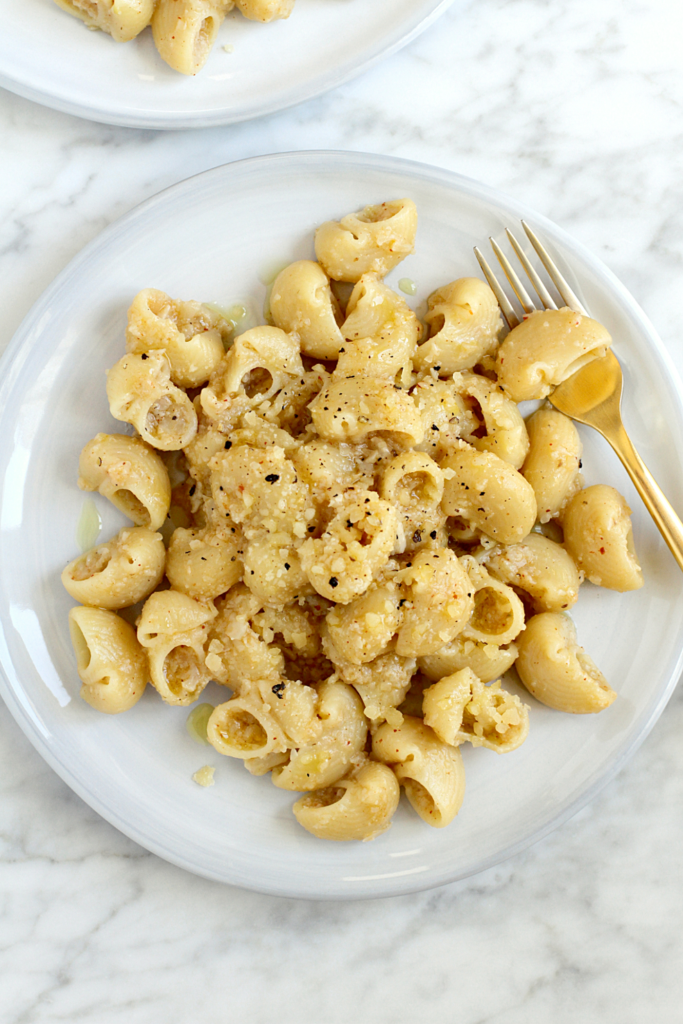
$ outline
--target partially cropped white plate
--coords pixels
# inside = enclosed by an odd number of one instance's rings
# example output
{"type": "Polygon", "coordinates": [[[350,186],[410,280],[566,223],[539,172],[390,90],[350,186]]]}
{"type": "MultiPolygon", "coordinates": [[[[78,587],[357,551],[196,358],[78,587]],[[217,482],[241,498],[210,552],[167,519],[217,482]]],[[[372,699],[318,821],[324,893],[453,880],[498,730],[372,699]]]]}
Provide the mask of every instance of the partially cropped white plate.
{"type": "MultiPolygon", "coordinates": [[[[104,373],[123,353],[126,310],[136,291],[152,285],[176,296],[261,309],[266,289],[258,280],[275,263],[313,256],[312,235],[317,224],[373,202],[410,195],[416,202],[420,218],[416,250],[387,280],[409,277],[417,283],[416,307],[435,286],[478,271],[471,248],[527,217],[564,267],[590,310],[611,329],[625,372],[625,420],[637,446],[675,505],[683,509],[683,414],[679,387],[656,333],[631,297],[604,266],[550,222],[492,190],[448,172],[390,158],[344,153],[300,153],[259,158],[218,168],[170,188],[115,223],[73,261],[40,299],[12,342],[2,365],[0,396],[0,598],[2,694],[17,721],[43,757],[86,802],[125,833],[159,856],[207,877],[269,893],[300,897],[359,898],[404,893],[437,885],[480,871],[538,839],[584,804],[623,764],[655,723],[679,676],[683,646],[683,579],[612,452],[592,431],[582,428],[586,481],[611,483],[624,492],[633,510],[635,537],[647,583],[639,592],[622,595],[586,585],[573,612],[581,641],[620,695],[612,707],[598,716],[569,716],[532,704],[530,738],[519,751],[503,756],[466,747],[467,794],[461,813],[450,827],[435,831],[402,806],[389,832],[369,844],[317,841],[300,828],[291,814],[292,796],[191,739],[184,728],[188,710],[166,707],[151,688],[131,711],[113,718],[97,713],[82,701],[66,624],[70,600],[60,587],[59,572],[76,553],[75,532],[85,497],[76,487],[78,451],[96,432],[122,428],[108,416],[104,373]],[[202,790],[190,778],[205,762],[216,766],[216,786],[202,790]]],[[[109,536],[125,522],[105,500],[95,496],[109,536]]],[[[212,684],[205,699],[217,704],[226,691],[212,684]]]]}
{"type": "Polygon", "coordinates": [[[189,78],[170,69],[157,54],[149,28],[131,43],[118,44],[101,32],[92,32],[49,0],[2,0],[2,31],[0,35],[0,86],[47,106],[99,122],[145,128],[193,128],[234,123],[282,109],[336,87],[411,40],[446,10],[455,0],[297,0],[291,18],[265,25],[249,21],[236,11],[227,16],[206,66],[197,76],[189,78]],[[228,54],[223,47],[234,47],[228,54]]]}

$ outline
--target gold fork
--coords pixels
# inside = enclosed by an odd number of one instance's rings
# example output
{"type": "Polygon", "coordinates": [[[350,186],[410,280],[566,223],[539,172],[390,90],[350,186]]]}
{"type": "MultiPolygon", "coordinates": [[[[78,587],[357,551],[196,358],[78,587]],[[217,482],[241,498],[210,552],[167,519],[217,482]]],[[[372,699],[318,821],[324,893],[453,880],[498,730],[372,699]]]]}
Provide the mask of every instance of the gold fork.
{"type": "MultiPolygon", "coordinates": [[[[606,354],[589,362],[557,387],[549,396],[549,401],[561,412],[583,424],[593,427],[609,442],[623,464],[651,516],[681,569],[683,569],[683,524],[638,454],[628,436],[622,422],[620,408],[623,380],[620,363],[609,349],[606,354]]],[[[589,315],[538,238],[525,221],[521,221],[524,231],[566,306],[584,315],[589,315]]],[[[557,308],[556,304],[516,238],[510,230],[505,230],[511,245],[544,308],[549,309],[557,308]]],[[[506,256],[494,239],[490,238],[490,243],[505,275],[526,314],[534,312],[537,308],[506,256]]],[[[474,251],[483,272],[495,295],[508,326],[512,329],[520,323],[519,317],[478,247],[474,251]]]]}

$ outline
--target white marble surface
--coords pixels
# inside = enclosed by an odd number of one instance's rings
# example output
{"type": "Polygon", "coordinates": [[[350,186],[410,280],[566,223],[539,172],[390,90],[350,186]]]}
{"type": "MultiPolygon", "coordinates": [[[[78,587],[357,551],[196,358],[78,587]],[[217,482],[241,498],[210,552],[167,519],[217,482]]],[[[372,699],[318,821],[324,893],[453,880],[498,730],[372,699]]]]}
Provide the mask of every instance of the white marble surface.
{"type": "MultiPolygon", "coordinates": [[[[4,710],[0,715],[0,856],[0,1005],[3,1024],[187,1024],[349,1024],[414,1024],[481,1024],[670,1022],[680,1019],[683,894],[683,692],[679,691],[633,761],[587,809],[532,849],[484,875],[428,893],[361,904],[296,903],[220,887],[167,865],[129,841],[82,804],[45,765],[4,710]]],[[[3,149],[0,172],[0,345],[4,346],[44,287],[82,246],[117,216],[170,183],[228,160],[287,149],[332,148],[387,152],[451,168],[505,190],[556,220],[600,255],[641,301],[680,367],[679,297],[683,275],[683,58],[679,43],[683,17],[678,0],[476,0],[449,14],[411,46],[352,84],[285,113],[234,128],[167,134],[103,127],[64,116],[0,92],[3,149]]]]}

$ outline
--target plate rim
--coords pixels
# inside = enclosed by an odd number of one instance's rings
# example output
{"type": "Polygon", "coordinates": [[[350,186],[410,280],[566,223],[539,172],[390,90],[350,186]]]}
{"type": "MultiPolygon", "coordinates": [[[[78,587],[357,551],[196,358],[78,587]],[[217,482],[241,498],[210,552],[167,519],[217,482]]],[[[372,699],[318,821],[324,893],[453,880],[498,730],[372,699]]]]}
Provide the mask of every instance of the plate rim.
{"type": "Polygon", "coordinates": [[[196,129],[231,125],[263,117],[287,109],[331,91],[360,75],[407,45],[425,31],[455,3],[465,4],[468,0],[434,0],[435,8],[410,27],[392,35],[358,64],[348,63],[313,77],[291,95],[286,94],[237,113],[228,112],[224,109],[205,114],[197,113],[187,114],[174,112],[149,114],[94,107],[85,102],[74,101],[67,96],[53,94],[49,89],[43,88],[0,69],[0,87],[25,99],[54,110],[98,123],[132,128],[161,130],[196,129]]]}
{"type": "MultiPolygon", "coordinates": [[[[179,181],[136,205],[105,228],[78,252],[40,295],[18,327],[0,360],[0,402],[4,402],[16,372],[20,371],[31,350],[31,336],[59,292],[99,248],[108,246],[119,233],[125,234],[129,225],[194,188],[198,179],[219,178],[269,164],[278,166],[304,161],[309,168],[322,161],[419,177],[493,203],[549,232],[587,266],[607,279],[628,314],[647,337],[671,397],[683,412],[683,385],[672,359],[647,315],[612,271],[584,245],[545,216],[495,188],[451,170],[403,158],[354,151],[312,150],[269,154],[226,163],[179,181]]],[[[607,770],[601,770],[576,797],[565,802],[543,826],[483,859],[474,870],[466,868],[442,874],[435,880],[418,874],[395,885],[392,878],[383,880],[382,889],[319,892],[312,895],[301,888],[254,883],[243,885],[189,863],[142,830],[128,825],[115,808],[87,789],[68,767],[55,758],[47,739],[24,708],[9,678],[6,665],[13,666],[2,630],[0,630],[0,694],[17,724],[46,763],[93,810],[138,845],[178,867],[215,881],[263,894],[287,898],[339,900],[384,898],[432,889],[473,876],[507,860],[543,839],[594,799],[632,757],[650,733],[670,699],[683,669],[683,644],[670,675],[640,727],[607,770]]]]}

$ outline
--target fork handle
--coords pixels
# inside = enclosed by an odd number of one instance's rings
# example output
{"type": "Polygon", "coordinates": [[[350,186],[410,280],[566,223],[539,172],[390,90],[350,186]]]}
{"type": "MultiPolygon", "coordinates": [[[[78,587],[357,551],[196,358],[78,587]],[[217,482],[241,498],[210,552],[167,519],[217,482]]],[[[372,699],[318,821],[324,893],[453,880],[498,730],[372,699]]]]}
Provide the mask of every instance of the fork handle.
{"type": "Polygon", "coordinates": [[[600,431],[613,448],[624,466],[652,518],[681,569],[683,569],[683,523],[661,490],[635,449],[622,424],[607,432],[600,431]]]}

